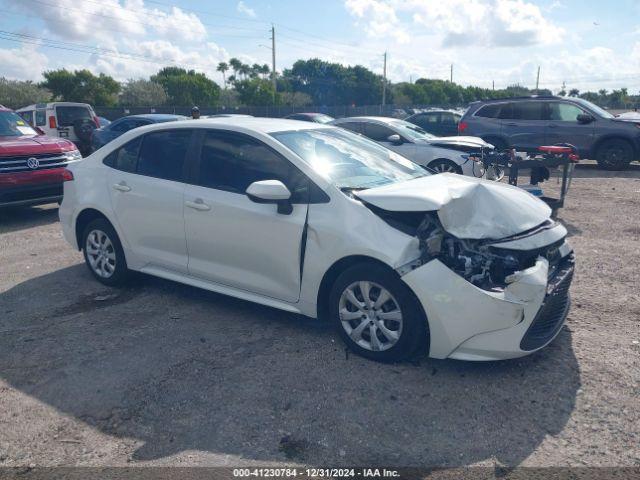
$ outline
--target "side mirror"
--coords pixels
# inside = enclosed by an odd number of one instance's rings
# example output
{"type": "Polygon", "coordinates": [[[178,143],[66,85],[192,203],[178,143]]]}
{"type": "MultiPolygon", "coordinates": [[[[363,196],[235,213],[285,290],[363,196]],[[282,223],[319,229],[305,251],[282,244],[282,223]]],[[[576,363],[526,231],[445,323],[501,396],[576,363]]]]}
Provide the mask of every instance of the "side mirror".
{"type": "Polygon", "coordinates": [[[280,180],[264,180],[253,182],[246,190],[246,194],[250,200],[256,203],[270,203],[277,204],[277,211],[281,214],[292,214],[293,207],[290,201],[291,193],[287,187],[280,180]]]}
{"type": "Polygon", "coordinates": [[[403,142],[401,136],[397,134],[393,134],[387,137],[387,141],[394,144],[402,144],[403,142]]]}
{"type": "Polygon", "coordinates": [[[576,119],[579,123],[583,124],[587,124],[592,122],[595,120],[594,119],[591,115],[582,113],[584,114],[581,114],[577,115],[576,119]]]}

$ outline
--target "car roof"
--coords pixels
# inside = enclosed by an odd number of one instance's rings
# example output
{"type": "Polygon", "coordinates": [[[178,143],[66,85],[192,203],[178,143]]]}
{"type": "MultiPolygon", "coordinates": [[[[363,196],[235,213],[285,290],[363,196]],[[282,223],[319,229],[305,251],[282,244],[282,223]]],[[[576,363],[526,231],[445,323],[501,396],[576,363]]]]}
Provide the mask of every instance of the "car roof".
{"type": "Polygon", "coordinates": [[[296,112],[286,116],[289,117],[294,115],[313,116],[327,116],[329,115],[319,112],[296,112]]]}
{"type": "Polygon", "coordinates": [[[266,134],[283,131],[287,131],[335,128],[330,125],[305,122],[297,120],[282,119],[278,118],[254,117],[220,117],[216,118],[207,118],[193,119],[187,118],[187,120],[169,124],[165,123],[158,123],[133,129],[139,131],[151,131],[170,128],[193,128],[194,124],[197,128],[204,128],[208,126],[216,128],[224,128],[224,127],[244,129],[260,132],[266,134]]]}
{"type": "Polygon", "coordinates": [[[121,118],[139,118],[159,121],[166,120],[172,120],[183,119],[188,118],[182,115],[170,114],[133,114],[135,115],[130,115],[121,118]]]}
{"type": "Polygon", "coordinates": [[[80,106],[85,107],[92,108],[90,104],[85,103],[73,102],[50,102],[48,103],[43,103],[33,104],[17,109],[18,112],[27,110],[31,110],[47,108],[47,109],[52,108],[59,106],[80,106]]]}
{"type": "Polygon", "coordinates": [[[359,122],[376,122],[388,124],[393,122],[404,121],[401,119],[390,117],[366,116],[356,116],[354,117],[346,117],[335,120],[334,123],[338,124],[340,123],[352,121],[359,122]]]}
{"type": "Polygon", "coordinates": [[[12,111],[12,110],[0,104],[0,111],[12,111]]]}

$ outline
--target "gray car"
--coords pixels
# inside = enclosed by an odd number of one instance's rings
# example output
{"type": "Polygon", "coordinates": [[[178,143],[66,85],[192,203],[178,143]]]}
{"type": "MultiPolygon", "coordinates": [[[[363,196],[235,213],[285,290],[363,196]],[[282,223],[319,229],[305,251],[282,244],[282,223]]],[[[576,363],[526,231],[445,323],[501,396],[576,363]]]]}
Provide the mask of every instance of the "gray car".
{"type": "Polygon", "coordinates": [[[499,150],[512,147],[525,151],[534,151],[541,145],[561,143],[568,143],[574,145],[582,158],[595,158],[602,168],[613,170],[624,169],[631,161],[640,159],[640,122],[626,121],[617,118],[605,110],[583,99],[570,97],[542,96],[532,96],[473,102],[460,121],[458,128],[459,134],[477,136],[492,144],[499,150]]]}

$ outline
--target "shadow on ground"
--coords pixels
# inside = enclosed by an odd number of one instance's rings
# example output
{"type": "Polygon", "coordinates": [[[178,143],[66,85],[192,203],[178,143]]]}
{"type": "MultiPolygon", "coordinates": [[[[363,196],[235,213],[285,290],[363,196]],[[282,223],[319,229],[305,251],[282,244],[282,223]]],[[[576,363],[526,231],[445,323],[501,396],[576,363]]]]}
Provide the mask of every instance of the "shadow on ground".
{"type": "Polygon", "coordinates": [[[0,234],[7,233],[50,224],[58,221],[58,213],[57,204],[38,207],[22,207],[0,208],[0,234]]]}
{"type": "Polygon", "coordinates": [[[545,437],[562,431],[574,407],[581,376],[566,327],[552,345],[538,353],[519,360],[489,363],[424,360],[415,364],[378,364],[346,353],[338,338],[324,323],[162,280],[140,277],[126,290],[106,290],[93,281],[82,264],[24,282],[0,295],[0,376],[17,389],[116,438],[132,437],[145,443],[133,454],[133,460],[152,460],[186,450],[210,451],[261,461],[298,461],[313,465],[463,465],[492,458],[506,465],[517,465],[530,455],[545,437]],[[41,301],[24,305],[33,292],[40,292],[41,301]]]}

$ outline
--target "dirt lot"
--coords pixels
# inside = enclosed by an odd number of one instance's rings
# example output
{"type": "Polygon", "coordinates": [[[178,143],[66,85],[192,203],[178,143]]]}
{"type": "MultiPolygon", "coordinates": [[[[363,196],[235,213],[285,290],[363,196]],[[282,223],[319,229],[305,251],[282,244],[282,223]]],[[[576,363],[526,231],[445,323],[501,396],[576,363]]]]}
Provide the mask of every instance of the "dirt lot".
{"type": "Polygon", "coordinates": [[[552,345],[524,359],[482,364],[425,359],[415,364],[381,365],[347,354],[337,335],[323,323],[162,280],[140,277],[134,286],[124,291],[106,289],[91,278],[79,254],[63,242],[54,206],[0,212],[0,466],[35,465],[266,465],[270,464],[427,466],[436,465],[618,466],[640,465],[640,167],[612,176],[587,165],[577,171],[566,207],[561,213],[577,255],[577,274],[572,288],[573,305],[567,325],[552,345]]]}

